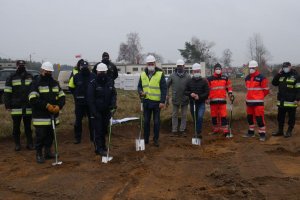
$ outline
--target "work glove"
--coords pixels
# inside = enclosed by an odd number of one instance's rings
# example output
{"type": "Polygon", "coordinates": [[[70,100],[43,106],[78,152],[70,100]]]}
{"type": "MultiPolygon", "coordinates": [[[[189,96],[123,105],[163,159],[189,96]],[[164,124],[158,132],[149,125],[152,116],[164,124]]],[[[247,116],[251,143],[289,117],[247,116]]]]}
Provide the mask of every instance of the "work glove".
{"type": "Polygon", "coordinates": [[[55,111],[55,106],[51,104],[48,103],[46,106],[46,108],[50,113],[54,113],[55,111]]]}
{"type": "Polygon", "coordinates": [[[55,114],[59,113],[60,109],[58,105],[54,105],[54,111],[53,109],[54,114],[55,114]]]}

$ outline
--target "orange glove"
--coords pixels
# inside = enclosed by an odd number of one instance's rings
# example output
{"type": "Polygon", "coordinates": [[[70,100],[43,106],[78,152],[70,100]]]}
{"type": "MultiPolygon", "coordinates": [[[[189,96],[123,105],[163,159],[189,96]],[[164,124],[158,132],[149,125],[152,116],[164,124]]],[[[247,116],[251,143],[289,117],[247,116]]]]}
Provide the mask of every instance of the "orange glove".
{"type": "Polygon", "coordinates": [[[50,113],[54,113],[55,107],[54,105],[48,103],[46,107],[46,108],[50,113]]]}
{"type": "Polygon", "coordinates": [[[58,105],[54,105],[54,109],[53,112],[54,114],[59,113],[60,109],[58,105]]]}

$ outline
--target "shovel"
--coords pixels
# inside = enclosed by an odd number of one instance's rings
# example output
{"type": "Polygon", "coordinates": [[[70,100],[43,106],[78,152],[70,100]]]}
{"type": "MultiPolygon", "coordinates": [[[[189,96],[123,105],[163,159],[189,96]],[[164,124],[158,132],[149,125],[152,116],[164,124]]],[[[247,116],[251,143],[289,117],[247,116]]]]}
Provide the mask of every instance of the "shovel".
{"type": "Polygon", "coordinates": [[[232,130],[232,122],[233,108],[233,103],[235,99],[235,98],[232,94],[230,97],[231,104],[230,102],[230,113],[229,128],[229,135],[225,136],[228,138],[232,138],[233,137],[232,130]]]}
{"type": "Polygon", "coordinates": [[[201,143],[201,139],[199,137],[198,139],[196,128],[196,120],[197,122],[196,115],[196,111],[195,100],[194,102],[194,106],[193,104],[194,108],[194,114],[193,112],[194,116],[194,125],[195,135],[193,139],[192,137],[192,144],[195,145],[199,145],[200,147],[201,143]]]}
{"type": "Polygon", "coordinates": [[[58,146],[56,134],[55,122],[54,115],[51,115],[51,120],[53,131],[54,136],[55,148],[55,162],[51,164],[53,165],[51,166],[61,165],[62,163],[62,161],[58,161],[58,146]]]}
{"type": "Polygon", "coordinates": [[[141,135],[143,126],[142,123],[143,125],[143,104],[141,101],[141,107],[140,122],[140,130],[138,139],[135,140],[136,146],[136,151],[141,151],[145,150],[145,144],[144,139],[141,139],[141,135]]]}
{"type": "Polygon", "coordinates": [[[102,156],[102,163],[107,163],[113,159],[113,157],[110,157],[109,154],[110,150],[111,134],[113,117],[111,115],[109,129],[108,143],[108,147],[107,154],[106,156],[102,156]]]}

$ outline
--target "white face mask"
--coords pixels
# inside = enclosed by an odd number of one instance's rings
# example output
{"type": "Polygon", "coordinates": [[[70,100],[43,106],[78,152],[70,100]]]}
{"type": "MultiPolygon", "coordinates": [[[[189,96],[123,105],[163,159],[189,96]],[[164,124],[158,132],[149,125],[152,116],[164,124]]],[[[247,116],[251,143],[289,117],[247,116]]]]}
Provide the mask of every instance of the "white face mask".
{"type": "Polygon", "coordinates": [[[218,69],[216,70],[215,71],[216,74],[221,74],[221,70],[218,69]]]}
{"type": "Polygon", "coordinates": [[[194,75],[193,75],[195,78],[199,78],[201,75],[201,73],[194,73],[194,75]]]}
{"type": "Polygon", "coordinates": [[[153,72],[155,70],[155,66],[149,66],[147,67],[149,71],[153,72]]]}
{"type": "Polygon", "coordinates": [[[256,70],[252,68],[250,68],[249,73],[252,74],[256,72],[256,70]]]}
{"type": "Polygon", "coordinates": [[[284,67],[283,69],[284,73],[289,73],[290,72],[290,68],[288,67],[284,67]]]}

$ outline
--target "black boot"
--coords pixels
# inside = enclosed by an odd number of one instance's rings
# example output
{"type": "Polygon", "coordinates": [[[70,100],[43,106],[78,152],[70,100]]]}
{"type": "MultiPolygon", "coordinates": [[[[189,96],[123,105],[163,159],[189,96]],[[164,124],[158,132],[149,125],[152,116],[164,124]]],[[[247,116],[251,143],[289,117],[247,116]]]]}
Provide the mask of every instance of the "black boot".
{"type": "Polygon", "coordinates": [[[255,132],[251,130],[248,130],[248,131],[243,137],[247,138],[254,137],[255,137],[255,132]]]}
{"type": "Polygon", "coordinates": [[[21,146],[20,143],[17,143],[15,146],[15,151],[20,151],[21,150],[21,146]]]}
{"type": "Polygon", "coordinates": [[[272,132],[272,136],[283,136],[284,132],[283,134],[283,126],[279,126],[278,131],[273,133],[272,132]]]}
{"type": "Polygon", "coordinates": [[[293,128],[292,127],[288,127],[288,129],[285,135],[283,136],[286,138],[291,137],[292,136],[292,132],[293,128]]]}
{"type": "Polygon", "coordinates": [[[55,155],[52,153],[50,148],[45,147],[45,152],[44,150],[45,154],[44,156],[46,160],[55,158],[55,155]]]}
{"type": "Polygon", "coordinates": [[[35,149],[33,144],[31,143],[30,143],[26,145],[26,148],[29,150],[34,150],[35,149]]]}
{"type": "Polygon", "coordinates": [[[42,150],[37,150],[36,155],[36,159],[37,163],[39,163],[40,164],[45,162],[45,158],[43,157],[42,150]]]}
{"type": "Polygon", "coordinates": [[[15,151],[20,151],[21,149],[20,139],[20,135],[14,134],[13,137],[14,135],[15,147],[15,151]]]}

